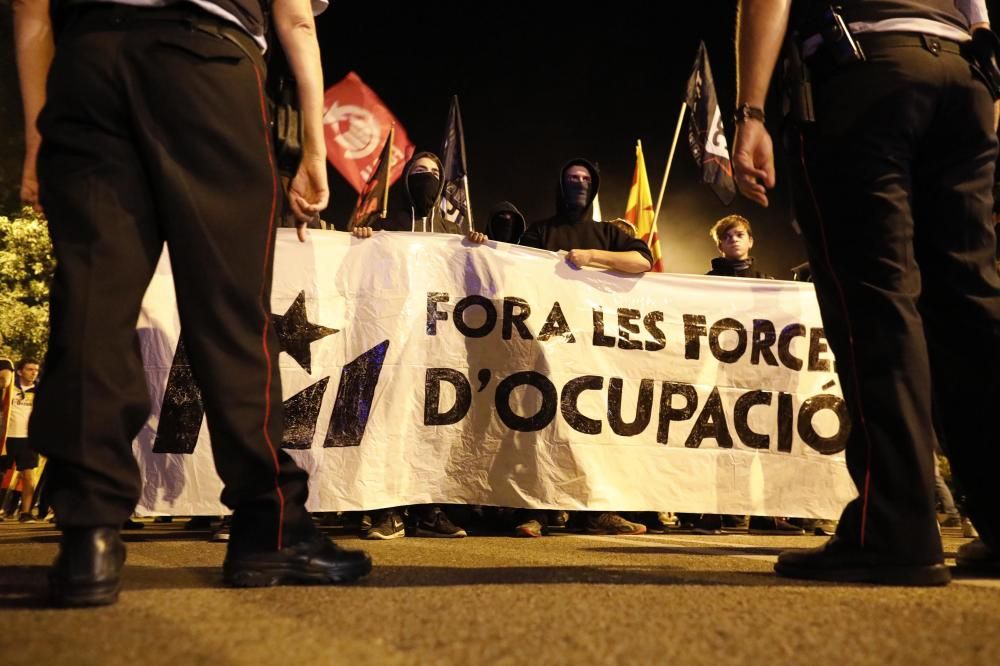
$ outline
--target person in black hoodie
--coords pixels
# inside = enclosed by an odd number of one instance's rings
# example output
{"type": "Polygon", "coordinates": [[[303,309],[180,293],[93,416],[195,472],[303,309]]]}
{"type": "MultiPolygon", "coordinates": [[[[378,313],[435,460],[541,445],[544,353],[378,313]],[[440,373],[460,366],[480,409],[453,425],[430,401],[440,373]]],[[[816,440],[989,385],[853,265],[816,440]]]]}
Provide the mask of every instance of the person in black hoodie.
{"type": "MultiPolygon", "coordinates": [[[[554,251],[567,251],[566,260],[575,267],[596,266],[629,273],[647,272],[652,266],[652,255],[647,245],[641,240],[632,238],[611,223],[593,220],[593,201],[599,190],[599,173],[592,163],[584,159],[573,159],[562,167],[557,187],[556,214],[552,217],[532,224],[520,239],[521,245],[554,251]]],[[[631,522],[613,512],[586,512],[586,532],[594,534],[628,535],[646,533],[646,526],[631,522]]],[[[534,511],[524,514],[515,531],[518,536],[538,537],[542,535],[546,519],[545,512],[534,511]]]]}
{"type": "Polygon", "coordinates": [[[599,191],[600,177],[595,165],[584,159],[573,159],[562,168],[557,188],[556,213],[553,217],[532,224],[522,236],[520,245],[555,251],[568,251],[567,261],[576,267],[597,266],[629,273],[641,273],[650,270],[653,258],[647,245],[639,239],[631,238],[612,224],[593,220],[593,201],[599,191]]]}
{"type": "MultiPolygon", "coordinates": [[[[433,153],[424,151],[415,154],[405,165],[402,176],[390,191],[387,217],[377,221],[369,227],[359,226],[349,230],[358,238],[368,238],[373,231],[384,230],[465,234],[461,226],[445,220],[439,205],[445,182],[441,179],[442,167],[440,159],[433,153]]],[[[466,236],[473,242],[483,242],[487,237],[482,233],[471,231],[466,236]]]]}
{"type": "MultiPolygon", "coordinates": [[[[358,226],[350,230],[356,238],[369,238],[374,231],[384,230],[393,231],[430,232],[463,234],[461,227],[444,219],[439,204],[444,185],[441,179],[442,166],[438,157],[429,151],[415,154],[406,164],[402,176],[390,193],[390,205],[387,217],[377,221],[371,226],[358,226]]],[[[410,508],[410,514],[415,518],[414,535],[429,537],[460,538],[467,535],[466,531],[453,523],[438,505],[422,505],[410,508]]],[[[370,528],[365,531],[364,538],[382,540],[396,539],[405,535],[402,506],[380,510],[374,517],[370,528]]],[[[471,230],[466,236],[470,241],[480,243],[486,241],[486,235],[471,230]]]]}
{"type": "Polygon", "coordinates": [[[486,236],[492,240],[517,244],[525,230],[525,219],[522,213],[510,202],[504,201],[496,205],[491,213],[485,229],[486,236]]]}

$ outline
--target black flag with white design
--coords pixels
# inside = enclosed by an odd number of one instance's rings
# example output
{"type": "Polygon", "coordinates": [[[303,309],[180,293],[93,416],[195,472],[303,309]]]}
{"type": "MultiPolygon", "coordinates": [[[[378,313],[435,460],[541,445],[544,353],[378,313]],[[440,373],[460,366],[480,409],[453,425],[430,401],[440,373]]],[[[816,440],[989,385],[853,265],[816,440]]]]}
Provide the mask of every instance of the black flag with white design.
{"type": "Polygon", "coordinates": [[[349,223],[348,230],[361,226],[371,226],[379,219],[387,216],[387,196],[390,183],[391,154],[396,126],[392,125],[371,175],[360,194],[349,223]]]}
{"type": "Polygon", "coordinates": [[[702,181],[708,184],[721,201],[727,205],[733,200],[736,191],[721,111],[719,107],[705,44],[701,41],[690,79],[687,84],[686,101],[689,110],[688,141],[692,155],[702,171],[702,181]]]}
{"type": "Polygon", "coordinates": [[[445,220],[460,227],[464,233],[474,228],[472,218],[469,197],[464,136],[457,95],[453,97],[441,150],[444,172],[442,176],[444,187],[440,203],[441,212],[445,220]]]}

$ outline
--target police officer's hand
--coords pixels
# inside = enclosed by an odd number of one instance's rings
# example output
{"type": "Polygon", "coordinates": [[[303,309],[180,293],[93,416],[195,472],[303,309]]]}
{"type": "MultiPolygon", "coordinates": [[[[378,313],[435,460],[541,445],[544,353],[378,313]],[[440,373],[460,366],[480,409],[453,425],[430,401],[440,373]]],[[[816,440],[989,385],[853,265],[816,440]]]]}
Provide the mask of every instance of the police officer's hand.
{"type": "Polygon", "coordinates": [[[373,232],[372,227],[368,226],[355,226],[351,231],[352,235],[356,238],[361,239],[370,238],[373,232]]]}
{"type": "Polygon", "coordinates": [[[25,160],[20,189],[20,197],[23,205],[32,207],[35,211],[39,213],[43,212],[39,199],[39,189],[35,166],[33,161],[29,164],[29,160],[25,160]]]}
{"type": "Polygon", "coordinates": [[[326,160],[322,155],[310,156],[304,154],[299,168],[289,187],[289,199],[291,208],[295,217],[299,240],[305,243],[305,228],[308,223],[317,219],[321,211],[325,209],[328,203],[329,195],[326,170],[326,160]]]}
{"type": "Polygon", "coordinates": [[[734,140],[733,157],[736,184],[741,194],[764,207],[768,207],[767,189],[774,188],[775,178],[773,148],[770,135],[762,122],[752,119],[738,123],[734,140]]]}
{"type": "Polygon", "coordinates": [[[473,230],[467,233],[467,240],[472,243],[479,244],[486,242],[488,238],[484,233],[478,232],[473,230]]]}

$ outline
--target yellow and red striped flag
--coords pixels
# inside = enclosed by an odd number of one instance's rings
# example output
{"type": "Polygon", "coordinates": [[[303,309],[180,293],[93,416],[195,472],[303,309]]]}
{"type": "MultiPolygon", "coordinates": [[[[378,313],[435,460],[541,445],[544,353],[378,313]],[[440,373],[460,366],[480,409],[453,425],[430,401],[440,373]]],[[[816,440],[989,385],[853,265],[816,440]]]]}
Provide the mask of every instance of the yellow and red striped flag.
{"type": "Polygon", "coordinates": [[[662,254],[654,218],[655,212],[653,204],[640,141],[636,147],[636,166],[626,208],[625,219],[632,223],[637,229],[637,237],[641,238],[649,247],[653,258],[652,271],[663,272],[662,254]]]}

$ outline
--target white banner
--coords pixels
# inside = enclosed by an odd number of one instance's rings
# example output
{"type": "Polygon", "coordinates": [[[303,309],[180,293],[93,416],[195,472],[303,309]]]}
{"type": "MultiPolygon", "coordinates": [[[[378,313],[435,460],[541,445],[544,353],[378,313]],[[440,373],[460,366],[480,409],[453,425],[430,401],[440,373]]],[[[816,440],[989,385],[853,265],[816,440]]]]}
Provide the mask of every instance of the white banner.
{"type": "MultiPolygon", "coordinates": [[[[280,363],[286,415],[284,447],[311,474],[309,508],[315,511],[354,510],[436,502],[567,509],[676,511],[835,518],[856,492],[848,476],[842,452],[850,428],[811,285],[791,282],[663,274],[630,275],[572,266],[553,253],[493,242],[477,246],[451,235],[380,232],[365,241],[340,232],[312,232],[309,243],[299,244],[292,229],[278,232],[272,306],[282,344],[280,363]]],[[[139,325],[154,409],[135,446],[145,482],[140,511],[189,515],[224,513],[198,394],[178,344],[179,329],[168,262],[163,260],[146,295],[139,325]]]]}

